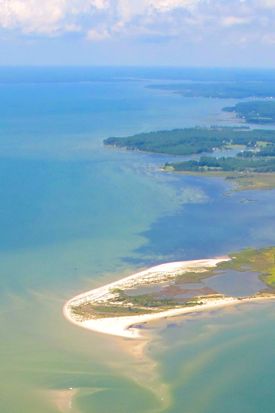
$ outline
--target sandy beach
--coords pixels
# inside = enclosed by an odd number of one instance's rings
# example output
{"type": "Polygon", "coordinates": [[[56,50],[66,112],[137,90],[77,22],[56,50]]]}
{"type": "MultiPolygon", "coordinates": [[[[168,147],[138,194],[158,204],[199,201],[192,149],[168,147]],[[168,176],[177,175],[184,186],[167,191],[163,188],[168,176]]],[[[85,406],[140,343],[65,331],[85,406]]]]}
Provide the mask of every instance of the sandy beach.
{"type": "Polygon", "coordinates": [[[64,316],[71,322],[80,327],[100,333],[132,339],[138,339],[142,338],[142,331],[140,325],[151,321],[201,312],[214,310],[228,306],[257,302],[275,299],[275,295],[267,294],[263,296],[239,297],[231,297],[211,298],[204,297],[200,300],[200,304],[189,307],[185,306],[157,312],[131,316],[124,316],[105,318],[80,319],[72,311],[72,307],[85,303],[98,304],[103,304],[111,301],[115,296],[114,289],[130,289],[135,287],[162,283],[166,282],[185,272],[203,272],[210,268],[215,267],[218,263],[230,260],[230,257],[220,257],[218,258],[201,260],[185,261],[168,263],[156,266],[96,289],[87,292],[76,296],[70,300],[64,305],[63,312],[64,316]]]}

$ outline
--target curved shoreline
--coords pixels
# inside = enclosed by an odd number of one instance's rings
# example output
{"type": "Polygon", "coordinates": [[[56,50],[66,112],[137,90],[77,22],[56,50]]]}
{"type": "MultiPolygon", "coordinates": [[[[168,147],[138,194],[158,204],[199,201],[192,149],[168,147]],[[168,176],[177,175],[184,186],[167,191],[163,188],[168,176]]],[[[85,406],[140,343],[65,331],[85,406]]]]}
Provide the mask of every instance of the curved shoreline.
{"type": "Polygon", "coordinates": [[[66,302],[63,308],[63,313],[66,319],[75,325],[90,330],[100,333],[132,339],[138,339],[142,338],[141,329],[134,326],[149,322],[166,318],[213,310],[229,306],[247,303],[251,303],[275,299],[275,295],[267,294],[263,296],[236,297],[209,298],[205,297],[201,299],[201,303],[190,307],[184,306],[152,313],[129,316],[122,316],[86,319],[81,319],[72,313],[72,307],[86,303],[98,303],[103,304],[108,302],[115,294],[113,290],[117,288],[132,288],[136,286],[157,284],[166,282],[179,274],[190,271],[197,272],[205,272],[208,268],[213,268],[222,262],[230,260],[230,257],[218,257],[220,258],[177,262],[162,264],[134,274],[106,285],[78,295],[66,302]]]}

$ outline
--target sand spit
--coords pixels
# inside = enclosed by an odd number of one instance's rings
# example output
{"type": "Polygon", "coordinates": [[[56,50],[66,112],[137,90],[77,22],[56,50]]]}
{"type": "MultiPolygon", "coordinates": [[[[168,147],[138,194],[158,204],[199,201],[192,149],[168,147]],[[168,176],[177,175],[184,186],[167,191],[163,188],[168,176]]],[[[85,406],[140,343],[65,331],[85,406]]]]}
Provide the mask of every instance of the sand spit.
{"type": "Polygon", "coordinates": [[[275,298],[274,295],[256,296],[240,298],[231,297],[211,298],[204,297],[200,300],[200,304],[188,307],[184,306],[153,313],[129,316],[110,317],[86,319],[78,317],[73,313],[72,308],[85,303],[98,304],[111,303],[116,296],[115,290],[119,289],[123,290],[143,286],[163,283],[173,279],[178,275],[188,272],[204,272],[222,262],[230,260],[230,257],[221,257],[217,258],[201,260],[187,261],[167,263],[153,267],[104,286],[79,295],[68,301],[65,305],[63,309],[64,316],[71,322],[83,328],[95,331],[101,333],[133,339],[142,338],[142,329],[137,326],[151,321],[188,314],[206,311],[243,303],[247,303],[275,298]]]}

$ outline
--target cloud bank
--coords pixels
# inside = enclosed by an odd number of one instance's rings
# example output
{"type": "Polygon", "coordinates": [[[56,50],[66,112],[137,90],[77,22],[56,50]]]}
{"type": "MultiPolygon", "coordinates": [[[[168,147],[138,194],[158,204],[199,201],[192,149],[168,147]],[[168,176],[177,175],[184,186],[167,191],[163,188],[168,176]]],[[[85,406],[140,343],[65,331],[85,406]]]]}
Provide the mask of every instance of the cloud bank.
{"type": "Polygon", "coordinates": [[[259,40],[265,43],[274,43],[275,32],[272,28],[275,15],[275,0],[43,0],[0,0],[0,28],[2,32],[15,32],[29,36],[37,35],[42,36],[60,36],[74,32],[90,41],[96,42],[119,38],[138,38],[144,41],[148,39],[155,40],[179,37],[186,41],[197,42],[208,36],[224,36],[228,41],[242,44],[259,40]]]}

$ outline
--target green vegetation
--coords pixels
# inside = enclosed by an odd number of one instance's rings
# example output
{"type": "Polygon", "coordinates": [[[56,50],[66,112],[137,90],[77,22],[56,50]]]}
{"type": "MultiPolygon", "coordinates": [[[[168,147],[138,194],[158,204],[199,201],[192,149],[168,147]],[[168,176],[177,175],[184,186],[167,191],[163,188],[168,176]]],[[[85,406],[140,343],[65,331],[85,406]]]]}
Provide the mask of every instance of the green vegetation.
{"type": "Polygon", "coordinates": [[[100,305],[87,303],[83,304],[72,307],[72,313],[76,316],[80,318],[86,319],[99,318],[116,317],[121,316],[147,314],[153,312],[150,308],[138,308],[131,306],[111,305],[113,304],[100,305]]]}
{"type": "Polygon", "coordinates": [[[221,81],[217,82],[209,81],[211,82],[191,82],[167,84],[157,84],[151,85],[148,87],[152,89],[167,90],[180,94],[185,97],[194,97],[221,98],[225,99],[230,98],[239,99],[253,97],[260,98],[275,97],[275,82],[270,80],[268,81],[255,81],[235,81],[225,82],[221,81]]]}
{"type": "MultiPolygon", "coordinates": [[[[181,171],[186,175],[203,177],[217,178],[221,178],[226,180],[232,183],[233,189],[237,191],[250,190],[269,190],[275,188],[275,173],[270,173],[234,172],[212,171],[194,172],[196,171],[181,171]]],[[[168,172],[172,172],[175,170],[171,167],[168,166],[163,169],[168,172]]]]}
{"type": "Polygon", "coordinates": [[[200,160],[191,160],[182,162],[172,163],[166,163],[165,168],[173,169],[175,171],[192,171],[197,172],[220,171],[229,172],[233,171],[240,172],[256,172],[258,173],[275,172],[275,157],[265,159],[258,157],[243,157],[240,156],[236,157],[221,158],[209,157],[201,157],[200,160]]]}
{"type": "Polygon", "coordinates": [[[221,271],[234,270],[240,272],[244,271],[245,272],[258,273],[259,278],[265,283],[268,288],[275,291],[275,246],[263,249],[256,249],[248,248],[236,253],[229,254],[231,260],[222,262],[215,267],[209,269],[203,273],[189,272],[177,277],[177,282],[181,283],[186,282],[198,282],[202,280],[216,275],[221,273],[221,271]]]}
{"type": "Polygon", "coordinates": [[[210,276],[210,272],[212,276],[212,270],[210,271],[206,270],[208,271],[200,272],[191,271],[187,272],[184,272],[176,277],[175,284],[194,283],[199,283],[210,276]]]}
{"type": "MultiPolygon", "coordinates": [[[[81,319],[105,318],[114,317],[132,316],[137,315],[148,314],[156,312],[169,310],[177,307],[201,305],[203,297],[195,297],[184,302],[178,302],[175,300],[159,299],[149,295],[142,295],[133,297],[123,294],[124,296],[122,300],[118,299],[116,304],[112,302],[100,305],[98,304],[85,303],[72,307],[72,313],[77,317],[81,319]]],[[[216,295],[207,298],[221,297],[222,296],[216,295]]]]}
{"type": "Polygon", "coordinates": [[[273,173],[229,173],[222,172],[220,173],[214,173],[214,176],[222,176],[226,179],[231,181],[232,183],[236,183],[236,188],[239,190],[258,190],[275,189],[275,174],[273,173]]]}
{"type": "Polygon", "coordinates": [[[241,102],[232,107],[226,107],[222,110],[229,112],[235,112],[239,118],[243,118],[247,123],[262,124],[268,124],[275,123],[275,100],[268,100],[260,101],[256,100],[258,101],[241,102]]]}
{"type": "Polygon", "coordinates": [[[174,300],[164,299],[160,299],[151,294],[144,294],[132,296],[128,295],[123,291],[121,290],[117,298],[116,297],[116,301],[128,304],[130,303],[131,305],[140,307],[144,308],[148,308],[148,307],[152,309],[155,307],[159,307],[172,308],[177,304],[174,300]]]}
{"type": "Polygon", "coordinates": [[[182,162],[168,163],[165,164],[164,169],[169,172],[174,171],[188,173],[195,176],[196,174],[215,177],[222,177],[233,182],[239,190],[270,189],[275,188],[275,145],[271,144],[267,144],[263,149],[255,149],[239,153],[236,157],[221,158],[209,157],[202,157],[198,160],[191,160],[182,162]]]}
{"type": "Polygon", "coordinates": [[[169,131],[162,131],[139,134],[124,138],[109,138],[104,141],[105,145],[109,145],[121,148],[167,154],[176,155],[190,155],[216,152],[219,150],[233,149],[241,151],[234,157],[218,157],[203,156],[198,160],[189,160],[180,162],[166,163],[163,169],[170,172],[174,171],[188,173],[193,175],[200,174],[208,176],[219,176],[234,182],[239,189],[266,189],[275,188],[275,130],[253,130],[245,128],[216,127],[208,128],[197,128],[180,129],[169,131]]]}
{"type": "Polygon", "coordinates": [[[246,249],[230,255],[231,260],[222,262],[215,267],[199,273],[190,271],[177,276],[173,281],[173,287],[175,290],[174,297],[170,298],[162,298],[155,293],[149,294],[143,294],[132,296],[121,289],[117,289],[113,290],[114,297],[109,301],[105,303],[91,303],[87,302],[72,307],[72,311],[76,317],[87,319],[135,315],[145,314],[168,310],[173,308],[185,306],[193,306],[203,304],[203,299],[215,299],[224,297],[218,291],[214,291],[201,295],[199,289],[195,292],[193,297],[184,299],[178,298],[177,293],[182,291],[189,283],[200,282],[204,279],[225,273],[230,270],[255,274],[255,272],[267,287],[257,293],[258,297],[267,294],[275,294],[275,247],[271,247],[259,250],[253,249],[246,249]]]}
{"type": "Polygon", "coordinates": [[[177,304],[174,300],[164,299],[158,299],[154,297],[155,296],[149,294],[132,296],[127,295],[123,290],[117,289],[114,291],[117,295],[117,296],[114,301],[126,304],[130,304],[134,306],[144,307],[145,308],[164,307],[172,308],[177,304]]]}
{"type": "Polygon", "coordinates": [[[147,314],[152,312],[161,311],[173,308],[179,304],[176,301],[167,299],[159,299],[151,295],[145,295],[129,296],[122,290],[117,288],[112,291],[116,296],[109,302],[105,304],[85,303],[72,307],[72,313],[78,317],[87,319],[96,318],[115,317],[119,316],[134,315],[147,314]]]}
{"type": "Polygon", "coordinates": [[[221,264],[217,267],[223,269],[234,269],[240,271],[245,271],[250,270],[259,273],[259,276],[268,287],[275,289],[275,247],[266,248],[258,250],[252,249],[246,249],[236,254],[231,254],[232,260],[221,264]]]}
{"type": "Polygon", "coordinates": [[[268,143],[266,141],[264,146],[259,146],[262,144],[258,144],[257,147],[257,149],[255,150],[244,151],[238,154],[237,156],[241,158],[253,158],[274,157],[275,155],[275,145],[272,143],[268,143]]]}
{"type": "Polygon", "coordinates": [[[233,145],[243,145],[247,148],[256,148],[258,142],[263,142],[275,144],[275,131],[269,130],[250,130],[246,128],[235,128],[223,127],[201,128],[197,127],[195,128],[177,129],[169,131],[162,131],[139,134],[125,138],[115,137],[111,137],[105,140],[103,144],[123,148],[151,152],[178,155],[188,155],[205,153],[206,152],[211,153],[217,149],[221,149],[229,147],[233,145]]]}

